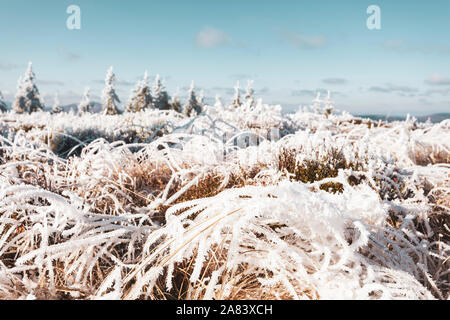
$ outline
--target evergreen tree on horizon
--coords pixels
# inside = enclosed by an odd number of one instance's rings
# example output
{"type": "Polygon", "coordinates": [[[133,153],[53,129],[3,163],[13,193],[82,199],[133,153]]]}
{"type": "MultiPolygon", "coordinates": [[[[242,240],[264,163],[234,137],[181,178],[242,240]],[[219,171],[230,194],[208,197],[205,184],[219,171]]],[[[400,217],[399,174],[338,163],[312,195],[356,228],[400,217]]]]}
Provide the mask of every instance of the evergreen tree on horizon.
{"type": "Polygon", "coordinates": [[[62,111],[62,110],[60,106],[60,102],[59,100],[58,93],[56,93],[54,97],[54,103],[52,109],[52,113],[54,114],[63,112],[62,111]]]}
{"type": "Polygon", "coordinates": [[[199,102],[195,93],[195,84],[193,80],[192,82],[189,91],[187,104],[184,108],[183,113],[184,114],[189,117],[193,116],[198,115],[202,112],[202,108],[199,102]]]}
{"type": "Polygon", "coordinates": [[[216,94],[215,98],[215,102],[214,107],[218,109],[222,109],[223,107],[223,102],[222,104],[221,98],[219,94],[216,94]]]}
{"type": "Polygon", "coordinates": [[[241,82],[237,81],[236,86],[234,88],[235,92],[232,104],[235,108],[240,107],[241,103],[240,96],[240,83],[241,82]]]}
{"type": "Polygon", "coordinates": [[[86,87],[81,101],[80,102],[78,106],[78,113],[81,114],[86,113],[90,113],[91,111],[91,107],[92,107],[90,99],[90,89],[87,87],[86,87]]]}
{"type": "Polygon", "coordinates": [[[151,91],[148,85],[148,74],[146,70],[143,80],[139,81],[136,86],[132,91],[131,97],[126,109],[129,112],[138,112],[152,107],[152,102],[153,100],[151,91]]]}
{"type": "Polygon", "coordinates": [[[1,91],[0,92],[0,113],[3,112],[7,112],[7,106],[5,102],[4,103],[4,98],[1,91]]]}
{"type": "Polygon", "coordinates": [[[170,109],[180,113],[182,113],[182,108],[181,103],[179,99],[179,88],[177,88],[177,90],[170,101],[170,109]]]}
{"type": "Polygon", "coordinates": [[[114,83],[116,80],[115,74],[113,72],[113,68],[112,66],[108,69],[105,81],[105,88],[103,89],[102,96],[103,103],[102,114],[107,115],[114,115],[119,114],[119,111],[116,102],[121,103],[115,91],[115,87],[114,83]]]}
{"type": "Polygon", "coordinates": [[[252,86],[254,82],[253,80],[248,80],[247,84],[246,93],[244,98],[249,107],[253,107],[255,104],[254,95],[254,91],[252,87],[252,86]]]}
{"type": "Polygon", "coordinates": [[[328,90],[328,94],[326,99],[325,102],[325,107],[324,112],[327,117],[334,112],[334,108],[335,109],[333,105],[334,103],[331,99],[331,92],[332,91],[328,90]]]}
{"type": "Polygon", "coordinates": [[[19,113],[30,113],[44,110],[44,104],[37,87],[35,84],[35,75],[32,69],[32,62],[29,62],[27,70],[23,78],[19,78],[18,84],[17,91],[13,108],[14,112],[19,113]]]}
{"type": "Polygon", "coordinates": [[[159,74],[157,74],[155,78],[155,82],[153,87],[152,90],[152,104],[155,109],[164,110],[168,110],[169,108],[169,96],[161,80],[159,74]]]}

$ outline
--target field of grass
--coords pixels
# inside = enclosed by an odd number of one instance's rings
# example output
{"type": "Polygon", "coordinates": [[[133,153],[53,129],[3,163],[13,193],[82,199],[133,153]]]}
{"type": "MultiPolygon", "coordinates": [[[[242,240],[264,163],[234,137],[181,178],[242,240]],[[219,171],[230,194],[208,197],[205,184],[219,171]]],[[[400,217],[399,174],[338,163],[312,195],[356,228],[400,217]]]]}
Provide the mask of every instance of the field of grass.
{"type": "Polygon", "coordinates": [[[285,116],[280,107],[258,104],[250,106],[214,108],[207,106],[202,114],[190,118],[174,111],[151,110],[114,115],[35,112],[31,114],[0,113],[0,299],[449,299],[450,288],[450,119],[435,124],[417,122],[413,119],[384,123],[354,117],[347,113],[326,114],[304,110],[285,116]]]}

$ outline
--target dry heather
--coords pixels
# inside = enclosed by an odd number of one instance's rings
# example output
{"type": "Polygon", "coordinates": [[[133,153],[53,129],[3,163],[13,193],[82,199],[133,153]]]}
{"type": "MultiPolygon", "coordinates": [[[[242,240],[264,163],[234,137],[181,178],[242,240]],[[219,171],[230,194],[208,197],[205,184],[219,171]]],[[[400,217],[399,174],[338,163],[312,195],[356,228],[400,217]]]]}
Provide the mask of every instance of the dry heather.
{"type": "Polygon", "coordinates": [[[33,115],[0,114],[0,299],[302,299],[448,299],[450,286],[450,165],[449,158],[450,124],[448,120],[436,125],[418,123],[410,119],[389,124],[368,122],[345,114],[326,116],[306,111],[282,116],[280,109],[259,103],[256,107],[243,106],[241,110],[207,108],[205,113],[194,118],[181,117],[172,112],[152,111],[114,116],[37,113],[33,115]],[[283,131],[272,134],[277,127],[283,131]]]}

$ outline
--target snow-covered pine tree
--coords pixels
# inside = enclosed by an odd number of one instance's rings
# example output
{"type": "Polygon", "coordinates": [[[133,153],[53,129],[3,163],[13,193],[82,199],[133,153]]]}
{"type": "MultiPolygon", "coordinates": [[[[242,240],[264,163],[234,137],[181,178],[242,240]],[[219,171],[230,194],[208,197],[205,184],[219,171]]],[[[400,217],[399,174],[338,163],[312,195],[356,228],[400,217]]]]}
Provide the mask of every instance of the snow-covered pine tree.
{"type": "Polygon", "coordinates": [[[78,113],[81,114],[86,113],[90,113],[91,111],[90,91],[90,89],[89,88],[85,88],[85,90],[82,99],[79,104],[78,107],[78,113]]]}
{"type": "Polygon", "coordinates": [[[319,92],[317,92],[317,96],[316,97],[313,101],[313,109],[315,113],[321,113],[321,104],[323,101],[319,98],[321,97],[321,93],[319,92]]]}
{"type": "Polygon", "coordinates": [[[152,97],[150,88],[148,85],[148,74],[146,70],[143,80],[137,83],[136,87],[133,91],[126,109],[129,112],[138,112],[152,107],[152,97]]]}
{"type": "Polygon", "coordinates": [[[7,106],[5,102],[4,103],[4,98],[0,90],[0,113],[2,112],[6,112],[7,110],[7,106]]]}
{"type": "Polygon", "coordinates": [[[168,110],[169,108],[169,97],[167,92],[165,88],[160,79],[159,75],[156,75],[155,81],[154,85],[152,89],[152,105],[153,105],[155,109],[164,110],[168,110]]]}
{"type": "Polygon", "coordinates": [[[12,109],[15,113],[20,114],[26,113],[25,100],[24,91],[22,87],[22,77],[19,77],[18,81],[17,82],[17,91],[15,96],[15,100],[12,106],[12,109]]]}
{"type": "Polygon", "coordinates": [[[137,93],[139,90],[140,82],[139,80],[135,88],[131,90],[131,95],[130,93],[129,101],[125,108],[125,111],[128,112],[137,112],[136,105],[136,101],[135,103],[137,93]]]}
{"type": "Polygon", "coordinates": [[[234,88],[235,92],[232,104],[232,106],[237,107],[235,108],[240,107],[241,103],[240,98],[240,83],[238,80],[237,83],[235,87],[234,88]]]}
{"type": "Polygon", "coordinates": [[[52,109],[52,113],[54,114],[63,112],[62,111],[62,110],[60,106],[60,102],[59,100],[58,93],[56,93],[54,97],[54,103],[52,109]]]}
{"type": "Polygon", "coordinates": [[[13,105],[13,110],[17,113],[30,113],[43,110],[44,109],[44,105],[43,101],[40,96],[39,91],[35,84],[35,75],[32,70],[32,63],[30,61],[26,72],[24,78],[19,78],[17,92],[15,101],[13,105]]]}
{"type": "Polygon", "coordinates": [[[113,72],[113,68],[112,66],[108,69],[105,81],[105,88],[103,89],[102,96],[103,103],[102,114],[107,115],[114,115],[120,113],[117,107],[116,102],[121,103],[115,91],[115,87],[114,83],[116,79],[115,75],[113,72]]]}
{"type": "Polygon", "coordinates": [[[252,80],[248,80],[247,85],[246,91],[245,98],[246,103],[251,107],[253,107],[255,103],[254,96],[254,91],[252,87],[254,81],[252,80]]]}
{"type": "Polygon", "coordinates": [[[221,100],[220,95],[216,94],[215,98],[215,102],[214,106],[217,110],[221,110],[223,108],[223,104],[221,100]]]}
{"type": "Polygon", "coordinates": [[[198,98],[198,102],[202,109],[204,109],[205,104],[204,101],[204,90],[202,89],[199,94],[198,98]]]}
{"type": "Polygon", "coordinates": [[[325,109],[324,111],[326,116],[328,117],[334,110],[333,101],[331,101],[331,92],[332,91],[328,90],[328,94],[326,99],[325,102],[325,109]]]}
{"type": "Polygon", "coordinates": [[[191,117],[199,114],[202,112],[202,108],[197,99],[197,97],[195,93],[195,84],[193,80],[192,82],[189,91],[187,104],[184,108],[183,113],[187,116],[191,117]]]}
{"type": "Polygon", "coordinates": [[[170,103],[170,109],[173,110],[174,110],[180,113],[182,112],[182,108],[181,103],[179,99],[179,88],[177,88],[177,90],[171,99],[169,105],[170,103]]]}

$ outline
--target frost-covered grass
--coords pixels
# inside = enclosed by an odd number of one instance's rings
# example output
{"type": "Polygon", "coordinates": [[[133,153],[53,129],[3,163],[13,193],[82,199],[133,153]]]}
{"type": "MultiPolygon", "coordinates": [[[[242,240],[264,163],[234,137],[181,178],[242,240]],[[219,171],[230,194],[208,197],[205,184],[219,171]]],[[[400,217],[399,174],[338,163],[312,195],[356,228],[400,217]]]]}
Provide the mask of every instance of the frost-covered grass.
{"type": "Polygon", "coordinates": [[[117,115],[50,113],[41,112],[19,115],[12,113],[0,113],[0,298],[7,299],[214,299],[448,299],[450,286],[450,120],[435,125],[416,122],[412,119],[403,122],[377,123],[353,117],[347,113],[324,115],[304,110],[284,116],[279,107],[259,103],[254,106],[207,108],[201,115],[189,118],[173,111],[152,110],[117,115]]]}

